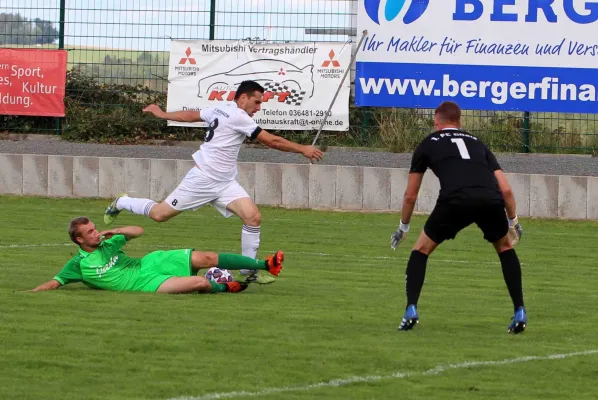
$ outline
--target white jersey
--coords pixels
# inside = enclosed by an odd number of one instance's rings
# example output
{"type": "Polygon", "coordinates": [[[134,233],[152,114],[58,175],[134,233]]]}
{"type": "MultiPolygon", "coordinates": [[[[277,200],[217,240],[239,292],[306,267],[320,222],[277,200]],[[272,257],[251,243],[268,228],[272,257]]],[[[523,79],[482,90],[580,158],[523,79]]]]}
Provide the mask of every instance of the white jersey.
{"type": "Polygon", "coordinates": [[[261,128],[245,111],[241,109],[233,102],[221,106],[202,108],[200,112],[201,119],[210,125],[206,133],[205,141],[193,155],[195,162],[206,175],[215,180],[222,181],[234,180],[237,175],[237,165],[240,148],[247,137],[254,139],[261,132],[261,128]]]}

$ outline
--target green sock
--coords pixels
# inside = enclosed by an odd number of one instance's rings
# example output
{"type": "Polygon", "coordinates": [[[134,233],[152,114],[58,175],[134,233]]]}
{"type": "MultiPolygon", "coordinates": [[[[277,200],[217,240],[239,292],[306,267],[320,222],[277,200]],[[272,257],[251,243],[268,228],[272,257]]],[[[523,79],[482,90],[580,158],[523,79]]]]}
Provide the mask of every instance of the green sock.
{"type": "Polygon", "coordinates": [[[210,293],[216,293],[227,292],[227,285],[223,284],[217,283],[210,281],[210,284],[212,288],[210,293]]]}
{"type": "Polygon", "coordinates": [[[264,260],[257,260],[250,257],[240,255],[236,254],[220,253],[218,256],[218,267],[224,269],[234,270],[247,269],[259,269],[263,270],[267,269],[267,262],[264,260]]]}

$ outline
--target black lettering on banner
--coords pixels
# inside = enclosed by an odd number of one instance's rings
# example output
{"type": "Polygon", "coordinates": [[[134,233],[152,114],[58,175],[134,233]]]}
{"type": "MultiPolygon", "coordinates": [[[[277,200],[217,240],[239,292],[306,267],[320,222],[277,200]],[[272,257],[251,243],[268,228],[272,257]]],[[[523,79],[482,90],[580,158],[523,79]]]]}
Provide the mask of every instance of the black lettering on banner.
{"type": "Polygon", "coordinates": [[[211,141],[213,137],[215,132],[214,133],[215,130],[218,126],[219,122],[218,118],[216,118],[210,123],[208,128],[206,132],[206,135],[204,141],[207,142],[211,141]]]}

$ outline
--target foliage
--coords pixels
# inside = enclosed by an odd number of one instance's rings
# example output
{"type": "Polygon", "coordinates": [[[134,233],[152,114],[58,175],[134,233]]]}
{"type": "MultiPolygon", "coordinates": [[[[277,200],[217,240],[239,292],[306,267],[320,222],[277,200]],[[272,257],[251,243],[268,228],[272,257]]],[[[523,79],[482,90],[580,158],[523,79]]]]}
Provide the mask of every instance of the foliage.
{"type": "Polygon", "coordinates": [[[23,45],[50,44],[57,41],[59,32],[54,26],[52,22],[37,18],[30,20],[18,14],[6,13],[0,13],[0,45],[9,45],[14,44],[23,45]]]}
{"type": "MultiPolygon", "coordinates": [[[[147,104],[156,103],[165,108],[167,95],[165,89],[167,82],[156,78],[164,75],[167,61],[161,53],[141,52],[133,56],[104,55],[103,63],[86,65],[78,64],[67,73],[66,95],[65,100],[67,115],[61,128],[64,139],[75,141],[118,143],[137,143],[146,139],[189,140],[202,140],[205,132],[201,129],[168,126],[164,121],[142,113],[141,109],[147,104]]],[[[524,112],[464,111],[462,121],[465,129],[481,138],[493,151],[508,152],[523,152],[527,142],[532,152],[590,153],[598,147],[597,127],[594,120],[577,115],[535,113],[526,121],[524,112]]],[[[371,147],[394,152],[411,152],[423,137],[433,131],[433,110],[356,107],[350,98],[349,114],[350,128],[345,132],[322,131],[317,144],[325,149],[330,146],[371,147]]],[[[0,116],[0,130],[21,133],[47,133],[60,132],[55,118],[0,116]]],[[[317,131],[273,131],[275,133],[303,144],[311,144],[317,131]]]]}
{"type": "Polygon", "coordinates": [[[141,111],[145,105],[155,103],[165,108],[166,104],[166,93],[153,91],[140,85],[134,87],[121,84],[108,84],[100,83],[95,79],[83,73],[78,69],[68,71],[67,78],[68,84],[66,101],[67,116],[63,134],[64,139],[75,141],[87,141],[117,143],[135,143],[142,139],[161,139],[196,140],[203,136],[203,130],[180,127],[170,127],[163,121],[141,111]]]}

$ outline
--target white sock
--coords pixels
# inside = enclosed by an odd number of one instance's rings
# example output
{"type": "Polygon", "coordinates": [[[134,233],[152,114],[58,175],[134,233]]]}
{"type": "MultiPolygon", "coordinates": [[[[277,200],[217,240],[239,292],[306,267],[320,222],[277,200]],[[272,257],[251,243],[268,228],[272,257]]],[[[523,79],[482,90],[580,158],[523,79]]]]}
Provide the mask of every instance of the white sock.
{"type": "Polygon", "coordinates": [[[135,198],[131,198],[127,196],[123,196],[118,199],[116,206],[117,210],[126,210],[138,215],[144,215],[149,217],[149,213],[152,207],[157,203],[154,201],[149,199],[135,198]]]}
{"type": "MultiPolygon", "coordinates": [[[[252,227],[247,225],[243,225],[242,232],[242,238],[241,242],[242,248],[242,255],[250,257],[255,259],[259,248],[260,240],[260,226],[256,227],[252,227]]],[[[246,275],[255,272],[255,270],[242,269],[240,272],[242,275],[246,275]]]]}

